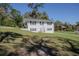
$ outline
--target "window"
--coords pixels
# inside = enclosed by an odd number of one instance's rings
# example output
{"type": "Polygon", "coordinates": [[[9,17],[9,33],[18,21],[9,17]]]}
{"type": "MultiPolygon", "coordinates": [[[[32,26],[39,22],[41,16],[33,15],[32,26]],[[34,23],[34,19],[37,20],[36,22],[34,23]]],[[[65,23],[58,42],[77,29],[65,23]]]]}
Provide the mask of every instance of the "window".
{"type": "Polygon", "coordinates": [[[44,23],[45,22],[40,22],[40,25],[43,25],[44,23]]]}
{"type": "Polygon", "coordinates": [[[31,26],[32,25],[36,25],[36,22],[34,21],[30,21],[31,26]]]}
{"type": "Polygon", "coordinates": [[[51,28],[47,28],[48,31],[51,31],[53,29],[51,28]]]}
{"type": "Polygon", "coordinates": [[[47,22],[48,25],[52,25],[52,22],[47,22]]]}
{"type": "Polygon", "coordinates": [[[30,31],[36,31],[36,28],[30,28],[30,31]]]}

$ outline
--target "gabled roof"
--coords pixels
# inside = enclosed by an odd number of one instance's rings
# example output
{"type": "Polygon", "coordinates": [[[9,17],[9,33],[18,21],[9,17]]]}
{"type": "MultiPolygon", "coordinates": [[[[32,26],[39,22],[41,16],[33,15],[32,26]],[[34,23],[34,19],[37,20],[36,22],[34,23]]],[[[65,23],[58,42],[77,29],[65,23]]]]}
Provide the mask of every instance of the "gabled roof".
{"type": "Polygon", "coordinates": [[[52,20],[48,20],[42,19],[28,19],[24,18],[24,22],[32,21],[41,22],[54,22],[52,20]]]}

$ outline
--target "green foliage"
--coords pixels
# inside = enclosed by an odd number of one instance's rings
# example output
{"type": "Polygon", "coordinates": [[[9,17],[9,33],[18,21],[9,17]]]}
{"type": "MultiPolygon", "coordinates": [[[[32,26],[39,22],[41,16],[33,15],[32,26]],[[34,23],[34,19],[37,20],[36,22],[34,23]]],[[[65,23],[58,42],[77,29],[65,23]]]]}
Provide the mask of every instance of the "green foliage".
{"type": "Polygon", "coordinates": [[[5,26],[15,27],[16,25],[15,21],[12,19],[8,17],[2,20],[2,25],[5,26]]]}
{"type": "Polygon", "coordinates": [[[15,9],[12,9],[11,12],[12,17],[15,21],[15,23],[16,23],[18,27],[22,27],[22,17],[20,13],[21,12],[15,9]]]}
{"type": "Polygon", "coordinates": [[[0,3],[0,8],[3,8],[4,12],[7,13],[12,9],[11,5],[8,3],[0,3]]]}
{"type": "Polygon", "coordinates": [[[6,3],[1,3],[0,6],[0,25],[6,26],[10,26],[14,27],[15,26],[22,27],[22,17],[20,13],[21,12],[15,9],[13,9],[11,5],[6,3]]]}
{"type": "MultiPolygon", "coordinates": [[[[0,43],[0,45],[10,46],[10,48],[13,47],[13,49],[16,50],[16,48],[14,47],[13,46],[14,44],[16,47],[23,48],[23,47],[27,49],[27,50],[30,49],[32,47],[36,48],[41,45],[38,44],[42,43],[43,46],[53,47],[53,49],[56,49],[55,53],[57,53],[55,54],[60,56],[61,54],[63,56],[64,55],[68,56],[73,55],[79,55],[79,51],[78,53],[79,50],[77,50],[79,46],[79,35],[78,35],[73,32],[60,32],[50,33],[52,34],[48,33],[34,33],[20,30],[20,28],[16,29],[18,28],[11,29],[13,28],[10,29],[6,27],[7,28],[1,28],[0,26],[0,32],[7,33],[10,35],[11,35],[11,38],[12,36],[15,40],[13,43],[13,41],[9,43],[0,43]],[[20,35],[18,34],[19,32],[21,36],[22,35],[23,36],[17,37],[20,35]],[[21,43],[20,41],[21,38],[21,43]],[[32,45],[35,44],[37,45],[32,45]],[[44,41],[41,41],[42,40],[44,41]]],[[[3,53],[4,48],[2,51],[3,54],[1,55],[5,55],[4,52],[5,54],[5,50],[3,53]]],[[[9,50],[12,51],[12,49],[9,50]]],[[[1,33],[0,35],[2,36],[1,33]]],[[[8,38],[10,37],[5,37],[8,38]]],[[[7,52],[9,51],[8,49],[7,52]]],[[[15,54],[15,51],[13,51],[14,52],[15,54]]]]}
{"type": "MultiPolygon", "coordinates": [[[[39,19],[48,20],[49,18],[46,12],[40,13],[42,12],[37,12],[35,15],[36,20],[37,19],[39,19]]],[[[27,12],[26,14],[25,12],[24,18],[35,18],[31,16],[35,14],[30,14],[32,13],[31,12],[27,12]]]]}
{"type": "Polygon", "coordinates": [[[59,31],[60,30],[61,31],[62,30],[61,26],[63,26],[63,23],[60,21],[58,20],[54,22],[55,27],[55,31],[59,31]]]}
{"type": "Polygon", "coordinates": [[[55,31],[75,31],[75,28],[76,26],[66,22],[64,23],[58,20],[59,21],[55,21],[55,31]]]}
{"type": "MultiPolygon", "coordinates": [[[[36,19],[40,19],[47,20],[49,19],[48,14],[44,11],[45,12],[40,12],[40,8],[41,8],[45,5],[41,3],[28,3],[27,6],[32,10],[27,12],[26,12],[24,16],[22,16],[19,10],[17,10],[10,5],[11,4],[5,3],[0,3],[0,25],[3,26],[12,26],[13,27],[18,26],[19,27],[23,27],[23,17],[26,18],[31,18],[32,20],[32,18],[36,19]]],[[[77,22],[75,26],[73,23],[73,25],[68,23],[64,23],[61,21],[55,21],[54,25],[55,23],[55,31],[74,31],[79,29],[77,27],[79,26],[79,22],[77,22]]]]}
{"type": "Polygon", "coordinates": [[[39,19],[43,19],[48,20],[49,18],[46,12],[40,12],[39,10],[41,6],[42,8],[44,4],[38,3],[30,3],[29,2],[28,7],[32,9],[30,10],[32,11],[25,13],[24,17],[27,18],[32,18],[39,19]]]}

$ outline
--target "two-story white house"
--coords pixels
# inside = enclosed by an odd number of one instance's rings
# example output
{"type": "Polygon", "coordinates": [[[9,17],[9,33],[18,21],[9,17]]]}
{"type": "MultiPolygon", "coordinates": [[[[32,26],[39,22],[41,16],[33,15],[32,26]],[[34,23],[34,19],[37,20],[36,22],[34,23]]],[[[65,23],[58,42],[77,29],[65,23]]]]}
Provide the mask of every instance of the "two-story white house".
{"type": "Polygon", "coordinates": [[[24,19],[23,24],[24,22],[24,27],[27,28],[28,31],[35,32],[39,32],[52,33],[54,32],[54,23],[52,21],[48,20],[36,19],[24,19]]]}

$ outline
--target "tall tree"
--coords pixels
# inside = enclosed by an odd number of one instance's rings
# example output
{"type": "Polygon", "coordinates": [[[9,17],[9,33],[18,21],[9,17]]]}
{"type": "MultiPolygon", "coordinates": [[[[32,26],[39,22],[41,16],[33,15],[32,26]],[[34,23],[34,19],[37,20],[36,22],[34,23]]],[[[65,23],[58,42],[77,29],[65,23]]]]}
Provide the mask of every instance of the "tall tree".
{"type": "Polygon", "coordinates": [[[12,7],[11,8],[10,4],[5,3],[1,3],[0,6],[0,25],[2,25],[4,18],[6,18],[8,15],[12,7]]]}
{"type": "Polygon", "coordinates": [[[4,8],[2,9],[6,12],[4,13],[8,13],[12,8],[10,4],[8,3],[0,3],[0,8],[4,8]]]}
{"type": "Polygon", "coordinates": [[[39,3],[30,3],[29,2],[28,7],[31,8],[31,12],[30,16],[33,18],[37,18],[37,13],[39,9],[39,8],[43,6],[43,4],[39,3]]]}
{"type": "Polygon", "coordinates": [[[40,17],[41,19],[45,19],[48,20],[49,18],[46,12],[42,12],[44,13],[41,13],[40,17]]]}
{"type": "Polygon", "coordinates": [[[24,16],[26,18],[31,18],[44,19],[48,19],[48,16],[46,12],[39,12],[39,8],[43,7],[44,4],[38,3],[31,3],[27,4],[30,9],[31,7],[31,11],[26,13],[24,16]]]}
{"type": "Polygon", "coordinates": [[[22,25],[22,17],[20,11],[16,10],[17,9],[12,9],[11,12],[12,17],[15,21],[17,25],[17,26],[21,27],[22,25]]]}
{"type": "Polygon", "coordinates": [[[14,27],[16,26],[15,20],[14,20],[9,16],[7,16],[3,19],[2,24],[3,26],[7,26],[14,27]]]}

